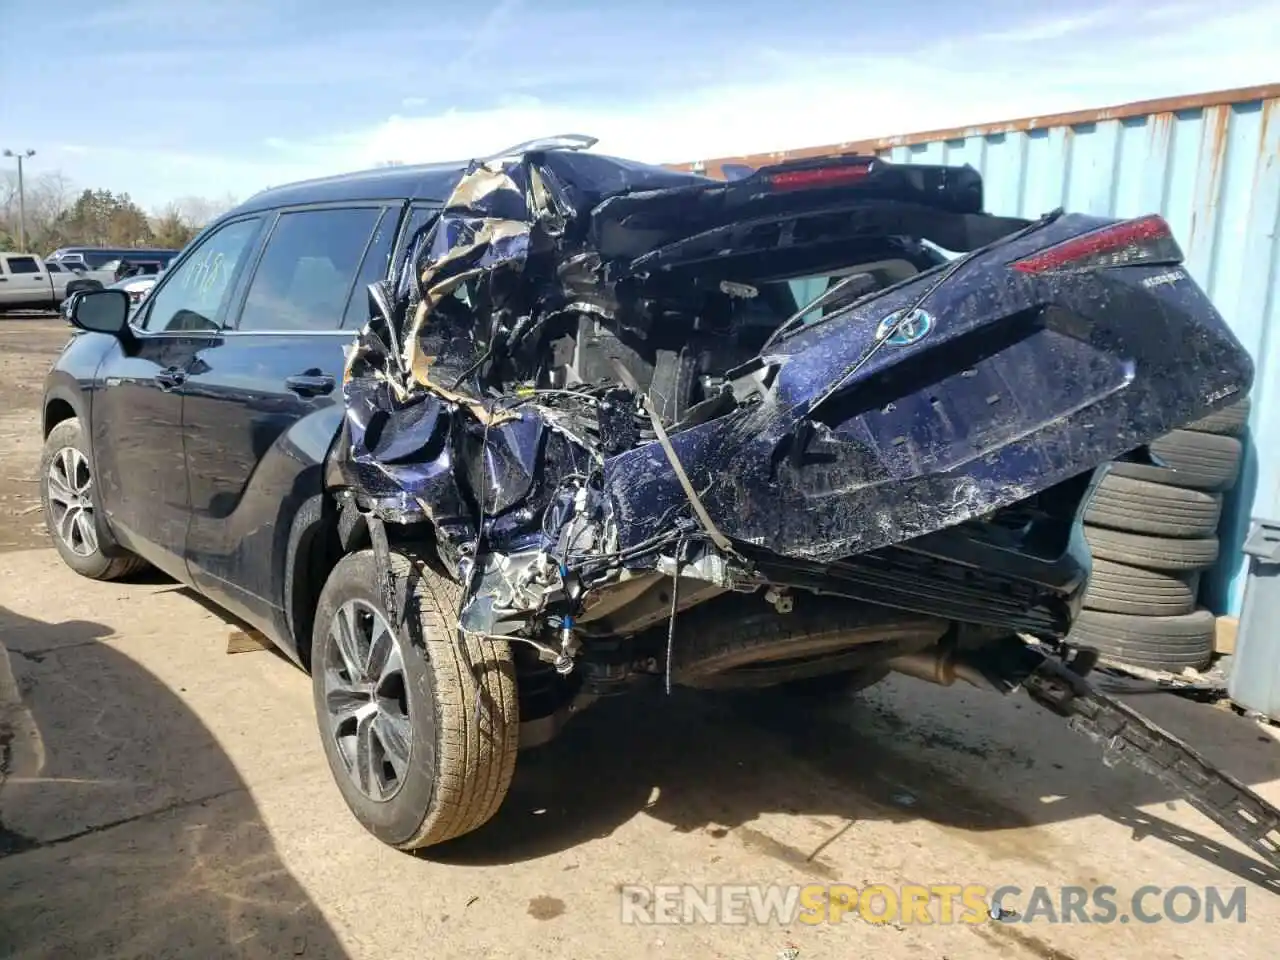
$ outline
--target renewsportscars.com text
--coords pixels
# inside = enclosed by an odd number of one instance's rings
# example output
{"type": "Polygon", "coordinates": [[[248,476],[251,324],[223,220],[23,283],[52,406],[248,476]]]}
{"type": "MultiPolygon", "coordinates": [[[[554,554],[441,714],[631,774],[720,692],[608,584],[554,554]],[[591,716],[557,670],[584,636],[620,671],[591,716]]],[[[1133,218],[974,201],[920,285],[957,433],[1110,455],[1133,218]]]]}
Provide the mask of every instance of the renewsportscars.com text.
{"type": "Polygon", "coordinates": [[[628,924],[832,924],[854,919],[870,923],[902,925],[1012,923],[1152,924],[1157,923],[1244,923],[1246,919],[1246,887],[1146,886],[1125,893],[1110,885],[1049,887],[992,886],[969,884],[896,885],[874,884],[860,888],[843,884],[822,885],[647,885],[627,885],[620,888],[621,922],[628,924]]]}

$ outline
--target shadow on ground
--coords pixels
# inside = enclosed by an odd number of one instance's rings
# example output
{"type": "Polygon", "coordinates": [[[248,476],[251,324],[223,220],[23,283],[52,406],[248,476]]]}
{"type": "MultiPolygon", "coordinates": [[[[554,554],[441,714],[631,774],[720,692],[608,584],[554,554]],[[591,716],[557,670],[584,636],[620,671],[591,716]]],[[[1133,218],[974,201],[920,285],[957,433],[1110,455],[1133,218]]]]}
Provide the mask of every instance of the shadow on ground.
{"type": "MultiPolygon", "coordinates": [[[[521,757],[509,799],[492,823],[477,833],[423,855],[455,863],[501,863],[544,855],[608,833],[641,810],[683,831],[707,830],[715,837],[734,829],[751,847],[820,878],[836,879],[820,848],[803,850],[783,845],[743,825],[771,813],[838,818],[847,822],[925,820],[981,835],[1101,814],[1132,829],[1134,838],[1159,837],[1260,886],[1280,892],[1280,872],[1224,844],[1216,826],[1206,821],[1200,834],[1136,808],[1181,799],[1155,779],[1127,767],[1105,768],[1096,749],[1027,699],[948,690],[896,678],[872,690],[827,707],[806,707],[783,695],[707,696],[678,691],[671,697],[639,695],[598,704],[567,727],[557,741],[521,757]]],[[[1251,723],[1222,710],[1166,696],[1141,698],[1134,705],[1251,784],[1280,779],[1280,745],[1251,723]]],[[[1016,855],[1035,860],[1034,849],[1016,855]]]]}
{"type": "Polygon", "coordinates": [[[5,957],[215,957],[296,956],[338,958],[347,955],[321,913],[285,867],[249,793],[212,735],[173,691],[102,639],[110,632],[101,624],[79,621],[51,624],[30,620],[0,606],[0,907],[0,939],[5,957]]]}

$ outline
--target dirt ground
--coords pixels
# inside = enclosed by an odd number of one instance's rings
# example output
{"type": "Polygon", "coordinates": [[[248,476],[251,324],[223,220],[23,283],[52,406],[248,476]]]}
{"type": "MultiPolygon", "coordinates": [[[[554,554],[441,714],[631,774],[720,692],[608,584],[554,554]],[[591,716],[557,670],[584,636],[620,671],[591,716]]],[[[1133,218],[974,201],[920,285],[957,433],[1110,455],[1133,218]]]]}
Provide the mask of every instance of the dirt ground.
{"type": "MultiPolygon", "coordinates": [[[[64,568],[40,531],[35,484],[40,383],[67,330],[59,321],[0,319],[0,750],[0,955],[7,957],[618,958],[1012,958],[1018,960],[1258,958],[1273,955],[1280,930],[1280,872],[1260,863],[1152,778],[1100,763],[1095,749],[1028,701],[895,679],[842,703],[814,710],[772,698],[640,695],[603,703],[578,717],[552,745],[522,756],[510,797],[492,824],[455,844],[411,856],[384,847],[363,832],[345,810],[318,746],[308,678],[272,651],[227,653],[233,624],[179,586],[156,576],[126,584],[85,582],[64,568]],[[808,885],[1017,885],[1016,914],[980,923],[736,923],[624,924],[622,888],[653,884],[808,885]],[[1138,923],[1127,908],[1143,885],[1245,892],[1245,920],[1138,923]],[[1115,887],[1119,914],[1112,923],[1056,923],[1027,916],[1030,892],[1039,884],[1057,900],[1063,886],[1115,887]]],[[[1152,693],[1129,699],[1272,800],[1280,803],[1280,740],[1274,730],[1210,706],[1152,693]]],[[[1145,900],[1147,912],[1162,913],[1162,892],[1145,900]]]]}
{"type": "Polygon", "coordinates": [[[0,314],[0,551],[47,545],[48,541],[41,516],[37,478],[39,459],[39,413],[44,377],[71,334],[71,327],[62,319],[35,312],[0,314]]]}

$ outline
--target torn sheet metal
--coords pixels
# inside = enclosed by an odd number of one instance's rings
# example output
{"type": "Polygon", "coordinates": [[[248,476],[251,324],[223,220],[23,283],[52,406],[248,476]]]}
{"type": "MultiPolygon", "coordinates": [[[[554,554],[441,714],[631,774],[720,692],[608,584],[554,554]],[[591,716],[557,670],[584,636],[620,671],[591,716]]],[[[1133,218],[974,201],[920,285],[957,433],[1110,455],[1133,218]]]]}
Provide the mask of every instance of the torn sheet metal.
{"type": "MultiPolygon", "coordinates": [[[[753,589],[768,580],[748,554],[772,556],[774,568],[825,591],[837,576],[871,590],[876,569],[923,577],[925,556],[879,553],[1020,506],[1224,402],[1249,383],[1249,362],[1198,288],[1100,285],[1091,273],[1029,278],[1007,264],[1102,227],[1107,221],[1058,213],[1031,224],[981,214],[981,179],[969,168],[898,167],[868,158],[840,158],[723,182],[582,152],[546,149],[471,164],[438,214],[411,242],[395,279],[370,291],[375,313],[348,353],[340,466],[363,507],[399,524],[430,523],[441,556],[469,586],[464,625],[478,632],[535,635],[550,659],[566,657],[587,596],[642,571],[670,570],[676,580],[713,570],[717,589],[753,589]],[[856,267],[875,289],[830,303],[804,324],[788,278],[833,276],[856,267]],[[948,259],[923,241],[931,239],[962,255],[948,259]]],[[[1045,556],[1040,585],[1013,599],[955,607],[975,622],[1023,623],[1040,587],[1059,606],[1031,618],[1057,633],[1081,584],[1076,563],[1045,556]]],[[[1007,566],[1013,580],[1037,564],[988,533],[952,537],[925,552],[966,569],[1007,566]]],[[[1069,520],[1078,502],[1036,508],[1069,520]]]]}

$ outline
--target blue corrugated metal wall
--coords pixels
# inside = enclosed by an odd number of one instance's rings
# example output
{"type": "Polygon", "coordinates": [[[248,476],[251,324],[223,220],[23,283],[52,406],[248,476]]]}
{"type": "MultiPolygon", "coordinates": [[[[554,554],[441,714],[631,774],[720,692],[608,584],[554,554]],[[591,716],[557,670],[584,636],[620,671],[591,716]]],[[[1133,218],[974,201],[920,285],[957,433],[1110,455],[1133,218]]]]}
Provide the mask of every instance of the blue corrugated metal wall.
{"type": "Polygon", "coordinates": [[[1124,218],[1157,211],[1167,219],[1186,253],[1188,270],[1207,291],[1254,359],[1257,369],[1249,434],[1239,483],[1227,499],[1222,528],[1221,560],[1206,586],[1205,600],[1220,613],[1239,614],[1246,573],[1241,548],[1251,515],[1280,519],[1280,298],[1280,100],[1268,99],[1037,129],[965,135],[879,150],[880,155],[896,162],[969,163],[984,175],[986,208],[994,214],[1034,217],[1059,205],[1073,211],[1124,218]]]}

